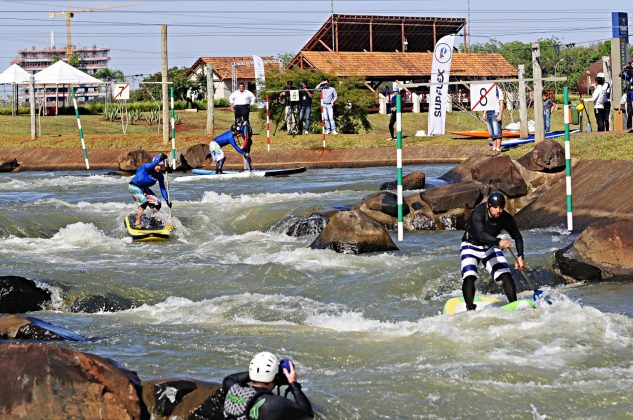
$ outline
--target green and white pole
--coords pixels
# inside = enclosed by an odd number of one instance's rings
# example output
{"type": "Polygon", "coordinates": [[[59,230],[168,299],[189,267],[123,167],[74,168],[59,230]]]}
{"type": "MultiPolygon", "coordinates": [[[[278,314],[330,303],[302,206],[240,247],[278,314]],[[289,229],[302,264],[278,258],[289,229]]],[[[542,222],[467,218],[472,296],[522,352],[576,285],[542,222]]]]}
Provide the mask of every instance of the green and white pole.
{"type": "Polygon", "coordinates": [[[88,157],[85,142],[83,131],[81,124],[78,110],[78,106],[74,87],[71,88],[71,93],[77,122],[83,153],[87,170],[90,170],[88,157]]]}
{"type": "Polygon", "coordinates": [[[172,151],[172,169],[176,171],[176,156],[175,133],[175,118],[174,95],[174,89],[173,85],[170,89],[170,119],[171,129],[172,151]]]}
{"type": "Polygon", "coordinates": [[[570,136],[569,117],[569,91],[568,87],[564,87],[564,117],[565,139],[565,150],[566,172],[566,190],[567,212],[567,224],[569,232],[573,230],[572,200],[571,168],[570,136]]]}
{"type": "Polygon", "coordinates": [[[398,241],[403,241],[403,204],[402,157],[402,123],[401,104],[402,100],[399,91],[397,95],[396,112],[397,144],[397,194],[398,216],[398,241]]]}

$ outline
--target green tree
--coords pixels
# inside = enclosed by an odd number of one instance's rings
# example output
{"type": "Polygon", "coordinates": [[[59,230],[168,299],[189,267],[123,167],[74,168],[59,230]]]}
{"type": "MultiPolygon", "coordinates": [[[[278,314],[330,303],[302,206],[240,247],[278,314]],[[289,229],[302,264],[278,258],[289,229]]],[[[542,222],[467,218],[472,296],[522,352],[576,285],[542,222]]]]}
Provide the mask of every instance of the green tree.
{"type": "Polygon", "coordinates": [[[74,53],[67,59],[67,64],[68,64],[76,68],[79,68],[80,62],[80,58],[78,54],[74,53]]]}
{"type": "Polygon", "coordinates": [[[285,53],[281,53],[277,54],[276,58],[278,59],[282,62],[282,66],[285,68],[292,60],[297,54],[292,52],[283,52],[285,53]]]}
{"type": "Polygon", "coordinates": [[[104,68],[97,71],[93,76],[105,82],[124,81],[125,77],[123,71],[115,69],[108,68],[104,68]]]}
{"type": "MultiPolygon", "coordinates": [[[[174,96],[175,100],[185,100],[187,90],[190,86],[195,89],[199,88],[196,82],[186,78],[185,75],[189,68],[185,67],[179,68],[173,67],[168,70],[168,81],[172,83],[169,86],[174,88],[174,96]]],[[[146,84],[131,93],[131,99],[137,101],[160,101],[162,96],[161,85],[159,84],[146,84]]],[[[158,82],[162,81],[162,73],[158,72],[145,78],[144,77],[143,82],[158,82]]]]}

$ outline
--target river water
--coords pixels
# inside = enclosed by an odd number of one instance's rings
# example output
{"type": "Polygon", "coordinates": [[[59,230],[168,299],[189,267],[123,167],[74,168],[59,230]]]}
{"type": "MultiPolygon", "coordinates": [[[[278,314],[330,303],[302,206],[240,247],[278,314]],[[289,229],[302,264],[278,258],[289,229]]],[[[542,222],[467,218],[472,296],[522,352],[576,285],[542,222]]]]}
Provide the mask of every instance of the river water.
{"type": "MultiPolygon", "coordinates": [[[[134,209],[127,187],[128,179],[108,176],[101,172],[30,172],[0,175],[0,273],[41,280],[54,285],[55,307],[33,315],[94,339],[87,343],[63,345],[114,359],[138,373],[143,380],[180,375],[215,382],[232,372],[245,370],[253,353],[266,350],[295,361],[301,381],[320,418],[633,418],[632,284],[562,285],[550,273],[553,251],[574,240],[561,226],[524,232],[528,272],[555,301],[536,310],[509,313],[496,309],[452,316],[440,315],[444,300],[460,294],[459,263],[460,232],[407,232],[398,252],[354,256],[307,248],[315,236],[296,238],[284,236],[282,219],[333,206],[353,204],[396,176],[394,168],[381,168],[312,170],[292,177],[171,183],[175,237],[166,243],[132,243],[123,226],[124,215],[134,209]],[[112,292],[134,300],[136,308],[118,313],[76,314],[66,310],[71,297],[112,292]]],[[[426,172],[430,188],[441,184],[437,177],[451,168],[447,165],[405,167],[426,172]]],[[[489,294],[501,293],[485,279],[479,287],[489,294]]]]}

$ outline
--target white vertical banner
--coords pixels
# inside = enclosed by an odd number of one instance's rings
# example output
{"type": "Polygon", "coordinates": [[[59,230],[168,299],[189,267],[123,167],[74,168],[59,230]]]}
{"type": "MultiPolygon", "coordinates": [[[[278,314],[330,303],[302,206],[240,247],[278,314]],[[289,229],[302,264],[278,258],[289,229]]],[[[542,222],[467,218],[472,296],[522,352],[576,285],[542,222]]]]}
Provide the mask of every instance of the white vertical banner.
{"type": "Polygon", "coordinates": [[[445,134],[445,128],[446,110],[448,99],[448,85],[449,79],[452,60],[455,34],[444,36],[436,43],[433,56],[431,79],[431,83],[441,83],[430,87],[428,122],[428,135],[440,135],[445,134]]]}
{"type": "Polygon", "coordinates": [[[265,90],[265,74],[264,63],[261,57],[253,55],[253,59],[254,69],[256,84],[256,88],[257,106],[260,108],[264,108],[266,105],[263,95],[265,90]]]}

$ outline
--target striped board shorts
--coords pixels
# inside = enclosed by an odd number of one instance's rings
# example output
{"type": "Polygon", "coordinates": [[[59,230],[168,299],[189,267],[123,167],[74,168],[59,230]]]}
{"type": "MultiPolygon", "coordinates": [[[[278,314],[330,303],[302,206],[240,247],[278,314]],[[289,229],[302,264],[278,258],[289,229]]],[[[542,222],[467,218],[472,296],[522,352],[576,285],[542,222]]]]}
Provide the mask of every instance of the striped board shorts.
{"type": "Polygon", "coordinates": [[[129,184],[129,191],[132,196],[137,203],[142,206],[160,207],[160,201],[154,193],[148,188],[144,190],[133,184],[129,184]]]}
{"type": "Polygon", "coordinates": [[[465,241],[461,243],[461,251],[460,255],[461,261],[461,271],[462,279],[472,275],[477,276],[478,263],[483,262],[485,268],[491,275],[497,284],[501,284],[501,281],[497,280],[502,273],[510,273],[510,269],[506,259],[501,249],[497,246],[483,246],[475,245],[469,242],[465,241]]]}

